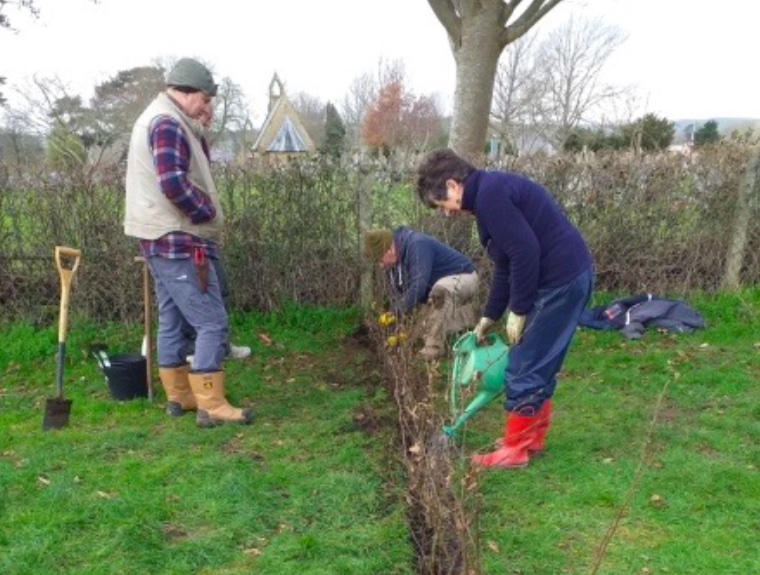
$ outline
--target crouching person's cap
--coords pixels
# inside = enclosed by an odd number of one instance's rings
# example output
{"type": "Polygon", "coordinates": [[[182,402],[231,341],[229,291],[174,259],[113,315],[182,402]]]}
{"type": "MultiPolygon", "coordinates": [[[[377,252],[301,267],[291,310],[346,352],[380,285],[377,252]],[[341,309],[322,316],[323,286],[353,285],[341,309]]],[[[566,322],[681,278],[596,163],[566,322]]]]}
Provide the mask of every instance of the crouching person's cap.
{"type": "Polygon", "coordinates": [[[368,261],[379,262],[383,256],[393,244],[393,235],[391,231],[387,229],[376,229],[366,231],[364,245],[364,254],[368,261]]]}

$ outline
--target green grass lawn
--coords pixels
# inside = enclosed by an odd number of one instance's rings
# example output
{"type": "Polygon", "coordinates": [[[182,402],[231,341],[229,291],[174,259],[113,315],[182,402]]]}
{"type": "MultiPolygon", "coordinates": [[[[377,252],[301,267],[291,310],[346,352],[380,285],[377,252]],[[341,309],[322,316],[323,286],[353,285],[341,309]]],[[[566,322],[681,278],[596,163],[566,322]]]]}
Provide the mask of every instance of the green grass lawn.
{"type": "Polygon", "coordinates": [[[113,401],[94,359],[86,354],[88,343],[105,338],[117,351],[139,351],[141,328],[96,330],[72,325],[64,394],[73,401],[69,425],[65,429],[41,431],[46,398],[54,395],[57,328],[36,332],[20,326],[0,335],[0,366],[0,572],[4,574],[58,573],[125,574],[343,573],[347,574],[412,573],[413,559],[399,486],[391,481],[388,445],[393,425],[367,427],[360,416],[370,414],[378,421],[390,407],[369,354],[348,337],[358,322],[354,313],[321,310],[243,320],[236,328],[236,341],[254,343],[255,356],[248,361],[228,364],[227,394],[236,405],[252,405],[259,416],[251,427],[230,426],[209,430],[198,429],[192,416],[171,420],[162,412],[162,391],[155,400],[113,401]],[[265,346],[258,333],[269,335],[274,344],[265,346]]]}
{"type": "MultiPolygon", "coordinates": [[[[133,574],[400,574],[417,572],[407,516],[403,467],[397,463],[395,406],[383,387],[380,360],[353,336],[360,319],[354,311],[290,308],[276,315],[235,317],[234,342],[254,345],[254,358],[227,364],[228,395],[236,406],[252,405],[259,416],[251,427],[228,426],[209,430],[198,429],[192,416],[172,420],[163,414],[160,387],[154,401],[115,402],[87,347],[95,341],[107,341],[112,351],[139,351],[141,326],[81,326],[72,315],[64,393],[74,401],[68,428],[42,431],[45,399],[54,395],[57,326],[39,330],[23,325],[8,326],[0,335],[0,573],[133,574]]],[[[462,479],[477,487],[464,492],[480,554],[472,573],[541,575],[760,574],[760,290],[689,301],[708,319],[708,329],[688,336],[647,332],[641,341],[627,341],[617,332],[580,331],[567,360],[555,398],[555,419],[547,441],[547,454],[522,471],[472,471],[468,455],[485,449],[502,432],[503,414],[499,399],[469,422],[461,445],[452,452],[462,479]]]]}
{"type": "MultiPolygon", "coordinates": [[[[757,292],[692,302],[708,321],[708,329],[687,336],[647,332],[641,341],[629,341],[617,332],[580,331],[570,353],[555,398],[555,419],[547,441],[547,455],[520,472],[484,472],[479,478],[480,491],[473,501],[479,516],[483,573],[640,575],[645,574],[760,574],[760,300],[757,292]]],[[[504,424],[501,407],[493,405],[470,427],[467,443],[471,449],[485,449],[504,424]]]]}

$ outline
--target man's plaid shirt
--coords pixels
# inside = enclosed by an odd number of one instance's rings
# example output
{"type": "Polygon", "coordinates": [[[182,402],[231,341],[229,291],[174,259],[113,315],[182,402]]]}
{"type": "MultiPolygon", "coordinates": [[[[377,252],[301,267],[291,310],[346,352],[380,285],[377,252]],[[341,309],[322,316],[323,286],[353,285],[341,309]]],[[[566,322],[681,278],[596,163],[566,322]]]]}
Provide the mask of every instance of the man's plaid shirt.
{"type": "MultiPolygon", "coordinates": [[[[216,215],[216,209],[206,193],[193,185],[187,178],[190,161],[190,146],[180,124],[174,119],[168,116],[159,116],[153,123],[151,133],[151,147],[161,189],[164,195],[195,224],[211,221],[216,215]]],[[[187,258],[193,254],[195,248],[202,248],[208,257],[219,258],[219,247],[215,242],[184,232],[177,231],[168,233],[156,240],[140,240],[140,246],[143,257],[159,256],[172,259],[187,258]]],[[[209,158],[208,147],[205,138],[202,142],[205,155],[209,158]]]]}

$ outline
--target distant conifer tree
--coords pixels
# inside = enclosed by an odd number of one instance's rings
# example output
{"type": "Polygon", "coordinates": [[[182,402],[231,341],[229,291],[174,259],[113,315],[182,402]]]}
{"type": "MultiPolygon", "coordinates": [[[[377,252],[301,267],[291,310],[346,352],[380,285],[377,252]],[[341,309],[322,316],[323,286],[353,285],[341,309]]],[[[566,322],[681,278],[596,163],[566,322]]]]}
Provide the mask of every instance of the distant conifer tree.
{"type": "Polygon", "coordinates": [[[346,129],[342,120],[337,110],[332,103],[328,102],[325,109],[325,136],[321,150],[324,153],[338,159],[344,150],[345,145],[346,129]]]}
{"type": "Polygon", "coordinates": [[[714,120],[709,120],[694,132],[694,146],[698,148],[701,147],[717,143],[722,139],[718,129],[718,123],[714,120]]]}

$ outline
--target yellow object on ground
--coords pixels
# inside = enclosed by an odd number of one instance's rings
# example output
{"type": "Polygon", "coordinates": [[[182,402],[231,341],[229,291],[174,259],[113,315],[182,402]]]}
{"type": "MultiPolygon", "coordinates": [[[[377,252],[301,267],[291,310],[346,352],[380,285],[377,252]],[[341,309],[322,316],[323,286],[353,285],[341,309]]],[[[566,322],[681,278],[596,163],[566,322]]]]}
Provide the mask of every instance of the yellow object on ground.
{"type": "Polygon", "coordinates": [[[396,318],[394,314],[390,312],[385,312],[378,317],[378,322],[381,326],[385,327],[393,325],[396,323],[396,318]]]}
{"type": "Polygon", "coordinates": [[[408,334],[402,332],[398,334],[387,337],[386,343],[387,347],[396,347],[401,344],[409,338],[408,334]]]}

